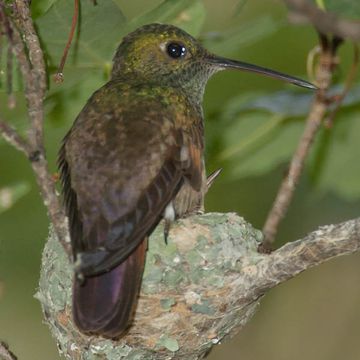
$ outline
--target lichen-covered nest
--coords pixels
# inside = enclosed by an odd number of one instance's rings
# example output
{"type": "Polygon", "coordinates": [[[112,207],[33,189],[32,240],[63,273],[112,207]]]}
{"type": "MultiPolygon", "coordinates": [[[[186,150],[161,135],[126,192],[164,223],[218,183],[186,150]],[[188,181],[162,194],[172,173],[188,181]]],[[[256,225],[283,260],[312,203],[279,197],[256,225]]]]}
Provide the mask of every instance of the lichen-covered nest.
{"type": "Polygon", "coordinates": [[[62,249],[52,231],[44,250],[39,290],[36,297],[40,300],[45,317],[57,342],[61,353],[68,359],[145,359],[149,360],[170,359],[201,359],[208,353],[212,346],[240,329],[254,313],[258,299],[244,300],[242,294],[246,294],[249,287],[246,274],[253,272],[256,264],[264,255],[258,254],[257,249],[262,237],[261,233],[235,214],[208,213],[204,215],[199,215],[178,221],[172,227],[167,246],[164,241],[162,224],[155,230],[150,239],[142,287],[134,323],[126,336],[117,341],[82,334],[73,325],[71,315],[71,295],[73,271],[62,249]]]}

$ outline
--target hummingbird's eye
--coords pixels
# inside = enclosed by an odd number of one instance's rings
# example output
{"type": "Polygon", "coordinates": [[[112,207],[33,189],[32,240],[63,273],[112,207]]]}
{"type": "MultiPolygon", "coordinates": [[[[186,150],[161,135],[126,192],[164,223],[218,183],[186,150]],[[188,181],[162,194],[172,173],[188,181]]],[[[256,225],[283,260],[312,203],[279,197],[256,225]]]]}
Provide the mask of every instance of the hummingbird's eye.
{"type": "Polygon", "coordinates": [[[167,48],[167,52],[169,56],[175,59],[178,58],[184,57],[186,54],[186,50],[185,46],[181,44],[176,42],[171,42],[173,43],[168,44],[167,48]]]}

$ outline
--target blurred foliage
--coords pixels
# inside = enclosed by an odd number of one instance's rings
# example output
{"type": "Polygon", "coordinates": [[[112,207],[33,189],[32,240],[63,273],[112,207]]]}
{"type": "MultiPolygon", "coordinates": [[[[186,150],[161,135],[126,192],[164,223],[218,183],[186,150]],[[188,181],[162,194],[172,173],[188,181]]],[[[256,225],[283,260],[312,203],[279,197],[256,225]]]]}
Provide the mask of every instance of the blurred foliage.
{"type": "MultiPolygon", "coordinates": [[[[114,51],[125,34],[142,24],[152,22],[167,22],[180,26],[201,40],[208,49],[220,55],[251,61],[296,75],[304,66],[306,51],[316,44],[316,36],[307,28],[295,28],[287,25],[283,4],[278,1],[224,0],[221,4],[215,0],[140,0],[129,3],[124,0],[98,0],[96,7],[92,0],[82,0],[80,21],[64,72],[65,83],[57,84],[49,77],[49,91],[46,101],[46,143],[51,170],[55,171],[55,158],[61,139],[90,95],[108,79],[114,51]],[[123,9],[137,5],[142,9],[129,18],[123,9]]],[[[215,211],[237,210],[256,225],[261,226],[286,166],[301,134],[313,93],[247,74],[224,73],[211,80],[205,98],[205,109],[207,144],[207,162],[209,170],[220,167],[225,169],[207,196],[208,209],[215,211]]],[[[47,231],[47,220],[27,160],[0,140],[0,190],[20,180],[31,183],[31,192],[17,192],[25,182],[15,192],[19,197],[18,204],[0,215],[0,279],[4,285],[2,304],[0,308],[0,337],[9,341],[21,358],[38,359],[55,358],[56,349],[46,328],[42,326],[39,306],[32,298],[37,281],[41,247],[47,231]]],[[[360,168],[358,164],[360,124],[359,120],[360,85],[358,77],[330,129],[321,129],[293,204],[279,237],[283,241],[297,237],[318,225],[358,215],[360,206],[360,168]]],[[[305,331],[282,331],[283,322],[275,332],[277,319],[262,312],[241,343],[244,359],[262,358],[273,359],[340,359],[342,354],[331,358],[325,350],[323,357],[302,344],[309,326],[304,319],[308,312],[306,308],[288,325],[289,329],[298,328],[305,331]],[[302,349],[290,347],[300,336],[302,349]],[[262,334],[259,347],[257,332],[262,334]],[[271,335],[277,337],[274,346],[271,335]],[[254,336],[250,339],[248,334],[252,331],[254,336]],[[270,325],[265,321],[271,317],[270,325]]],[[[54,74],[59,63],[69,33],[73,10],[73,0],[36,0],[31,3],[50,74],[54,74]]],[[[6,82],[6,69],[3,65],[0,72],[0,114],[24,134],[27,127],[26,107],[16,64],[13,71],[16,109],[9,109],[7,105],[6,82]]],[[[352,288],[351,296],[358,300],[356,271],[349,265],[347,269],[350,283],[343,282],[341,275],[333,282],[329,280],[322,299],[322,308],[331,312],[349,309],[348,321],[355,319],[356,307],[331,308],[326,302],[329,289],[337,286],[329,296],[333,299],[352,288]]],[[[358,0],[348,0],[344,2],[322,0],[326,9],[337,11],[350,11],[350,15],[358,14],[358,0]]],[[[332,90],[334,94],[341,92],[343,79],[351,62],[352,55],[346,45],[341,50],[341,71],[338,76],[340,84],[335,85],[332,90]]],[[[294,305],[296,299],[285,300],[286,290],[275,290],[280,294],[277,304],[270,300],[270,313],[285,301],[289,316],[295,316],[294,305]]],[[[322,321],[325,325],[317,333],[317,337],[329,330],[343,329],[345,325],[339,322],[325,323],[325,313],[322,321]]],[[[322,292],[322,284],[328,280],[326,276],[312,286],[322,292]]],[[[3,46],[0,64],[6,64],[6,47],[3,46]]],[[[308,296],[299,290],[296,295],[304,302],[308,301],[308,296]]],[[[346,355],[347,360],[358,359],[359,354],[346,355]]],[[[331,270],[328,275],[336,279],[336,270],[331,270]]],[[[358,336],[360,332],[354,325],[352,333],[358,336]]],[[[170,347],[176,346],[168,339],[163,339],[170,347]]],[[[226,358],[237,359],[236,351],[226,358]]],[[[301,289],[305,289],[310,280],[306,280],[301,289]]],[[[344,335],[343,342],[350,338],[344,335]]]]}
{"type": "Polygon", "coordinates": [[[0,188],[0,214],[5,211],[9,209],[20,199],[29,192],[30,188],[29,183],[20,182],[19,183],[13,184],[6,187],[0,188]]]}
{"type": "MultiPolygon", "coordinates": [[[[59,109],[65,109],[77,93],[78,102],[73,102],[78,111],[88,95],[108,78],[111,67],[111,57],[122,36],[140,25],[154,21],[172,23],[185,29],[201,39],[206,47],[219,54],[228,55],[244,44],[254,42],[278,30],[283,25],[267,15],[261,16],[249,24],[243,23],[222,32],[199,34],[205,17],[205,10],[201,1],[181,1],[167,0],[149,11],[130,20],[126,19],[118,1],[99,1],[96,6],[90,1],[82,2],[80,20],[77,35],[65,68],[65,81],[61,86],[51,84],[49,114],[59,114],[59,109]],[[83,77],[85,71],[92,75],[83,77]]],[[[218,112],[219,124],[226,124],[225,130],[220,133],[215,141],[222,143],[224,149],[219,157],[220,160],[229,159],[226,165],[231,169],[229,179],[260,175],[273,169],[283,162],[290,159],[303,128],[303,119],[307,114],[313,94],[302,90],[290,88],[271,94],[247,94],[245,100],[243,96],[231,98],[218,112]]],[[[356,128],[358,123],[353,115],[360,98],[360,86],[353,88],[343,106],[344,110],[339,114],[332,131],[323,129],[324,135],[318,137],[311,163],[317,187],[323,191],[332,190],[345,197],[360,197],[360,188],[357,183],[360,173],[360,169],[355,170],[350,166],[344,166],[344,156],[349,163],[356,163],[357,149],[356,128]],[[334,174],[343,174],[340,178],[334,174]]],[[[73,0],[57,1],[51,0],[36,4],[37,14],[41,14],[36,21],[45,51],[50,72],[55,69],[61,57],[73,12],[73,0]]],[[[341,87],[334,88],[334,93],[340,93],[341,87]]],[[[332,1],[325,3],[329,6],[333,6],[332,1]]]]}
{"type": "Polygon", "coordinates": [[[343,1],[335,0],[311,0],[320,8],[325,11],[333,12],[338,15],[350,18],[356,19],[360,19],[360,2],[357,0],[341,0],[343,1]]]}
{"type": "Polygon", "coordinates": [[[217,54],[230,55],[237,51],[241,46],[245,46],[250,43],[253,43],[276,32],[276,31],[285,24],[274,20],[270,15],[262,15],[251,22],[245,23],[241,23],[227,30],[220,32],[213,32],[205,33],[200,39],[206,48],[217,54]]]}
{"type": "MultiPolygon", "coordinates": [[[[303,129],[303,120],[306,116],[312,100],[312,94],[289,89],[276,92],[267,95],[253,94],[242,95],[232,98],[225,106],[220,123],[227,124],[223,134],[226,147],[218,156],[221,161],[229,158],[230,178],[237,178],[260,175],[272,170],[283,162],[291,158],[303,129]]],[[[360,102],[360,85],[354,87],[343,103],[342,110],[338,115],[331,129],[322,128],[320,136],[316,139],[312,157],[309,162],[312,175],[318,189],[325,192],[332,191],[346,198],[351,199],[360,197],[360,166],[350,166],[356,164],[359,153],[358,140],[359,129],[358,112],[358,106],[360,102]]],[[[332,93],[336,94],[341,92],[341,86],[335,86],[332,93]]]]}

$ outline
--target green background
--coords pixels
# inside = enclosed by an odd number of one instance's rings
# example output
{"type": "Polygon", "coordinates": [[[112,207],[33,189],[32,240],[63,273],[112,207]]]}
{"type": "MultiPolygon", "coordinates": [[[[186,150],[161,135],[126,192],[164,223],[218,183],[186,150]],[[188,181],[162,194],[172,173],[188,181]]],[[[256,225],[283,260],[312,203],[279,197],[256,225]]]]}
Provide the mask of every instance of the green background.
{"type": "MultiPolygon", "coordinates": [[[[222,165],[224,171],[207,196],[207,211],[236,211],[255,226],[261,229],[287,165],[287,161],[301,132],[310,94],[303,90],[295,90],[292,101],[277,92],[294,90],[278,81],[249,74],[223,71],[209,81],[204,101],[207,141],[207,166],[210,171],[222,165]],[[273,120],[276,125],[258,140],[256,136],[262,127],[273,120]],[[261,110],[267,108],[269,102],[275,106],[275,111],[261,110]],[[230,158],[225,155],[229,149],[235,152],[230,158]],[[304,104],[300,101],[301,95],[306,97],[304,104]]],[[[359,254],[334,260],[307,272],[271,291],[264,299],[256,316],[236,338],[215,348],[208,359],[322,360],[360,359],[360,287],[359,254]]],[[[21,197],[9,210],[0,212],[0,339],[7,341],[20,359],[38,360],[59,358],[55,343],[42,319],[39,303],[33,298],[38,282],[41,251],[47,234],[48,222],[31,170],[24,156],[0,141],[0,189],[22,181],[30,185],[30,191],[21,197]]],[[[202,37],[207,47],[221,55],[259,64],[306,78],[305,64],[308,51],[317,44],[317,36],[311,26],[294,26],[287,23],[287,10],[282,1],[267,1],[203,0],[206,15],[200,4],[189,11],[195,20],[184,26],[202,37]],[[222,32],[226,34],[218,41],[214,41],[222,32]]],[[[332,131],[322,130],[287,216],[281,227],[276,245],[301,237],[321,224],[333,223],[359,216],[360,205],[359,164],[359,96],[354,90],[352,100],[339,115],[332,131]]],[[[82,66],[78,66],[74,58],[70,57],[65,73],[65,83],[61,86],[50,83],[51,91],[47,100],[46,141],[51,169],[55,171],[56,153],[61,140],[76,115],[91,94],[105,79],[112,52],[122,35],[110,31],[111,18],[104,21],[93,22],[84,37],[99,36],[99,53],[92,58],[85,52],[78,60],[82,66]],[[96,68],[94,59],[108,53],[107,61],[96,68]]],[[[44,39],[54,40],[48,49],[55,58],[49,59],[51,65],[59,62],[57,50],[63,47],[67,32],[54,25],[52,33],[41,31],[48,26],[46,16],[37,18],[39,29],[44,39]]],[[[153,8],[161,2],[152,0],[116,0],[126,18],[131,19],[153,8]]],[[[0,93],[0,113],[23,131],[26,125],[23,100],[19,99],[17,109],[9,110],[6,106],[4,93],[0,93]]],[[[339,80],[343,79],[351,60],[351,45],[346,43],[341,50],[341,68],[335,73],[339,80]]],[[[35,6],[40,15],[42,5],[51,1],[39,1],[35,6]]],[[[72,16],[63,16],[65,30],[72,16]]],[[[82,13],[82,20],[86,26],[86,8],[82,13]]],[[[153,14],[152,21],[163,14],[153,14]]],[[[97,6],[105,6],[103,0],[97,6]]]]}

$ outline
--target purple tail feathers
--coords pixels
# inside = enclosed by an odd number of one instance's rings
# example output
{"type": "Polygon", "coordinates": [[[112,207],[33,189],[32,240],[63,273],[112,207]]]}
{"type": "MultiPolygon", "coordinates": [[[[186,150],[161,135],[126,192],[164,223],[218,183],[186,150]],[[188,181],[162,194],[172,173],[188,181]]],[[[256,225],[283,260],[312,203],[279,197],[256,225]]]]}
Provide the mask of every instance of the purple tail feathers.
{"type": "Polygon", "coordinates": [[[145,239],[126,260],[108,272],[91,277],[86,277],[83,283],[75,279],[73,286],[73,315],[75,323],[82,332],[101,335],[105,337],[114,338],[119,337],[130,325],[134,314],[140,289],[145,260],[145,255],[147,247],[147,240],[145,239]]]}

